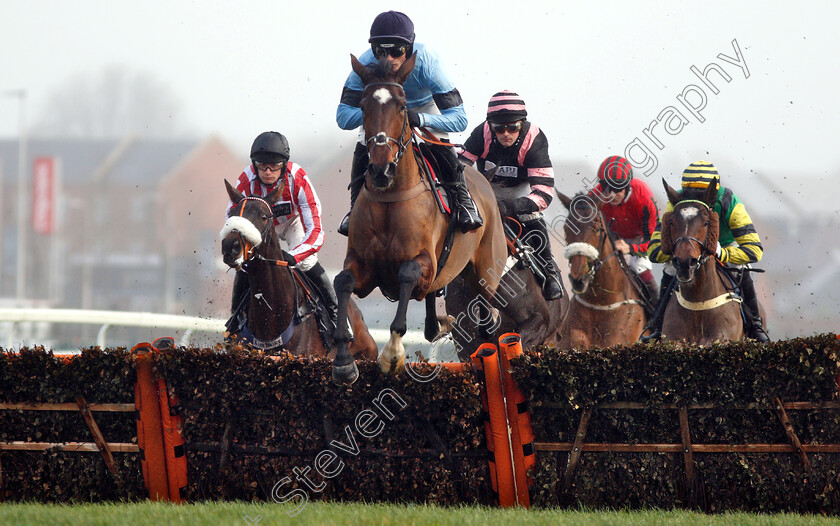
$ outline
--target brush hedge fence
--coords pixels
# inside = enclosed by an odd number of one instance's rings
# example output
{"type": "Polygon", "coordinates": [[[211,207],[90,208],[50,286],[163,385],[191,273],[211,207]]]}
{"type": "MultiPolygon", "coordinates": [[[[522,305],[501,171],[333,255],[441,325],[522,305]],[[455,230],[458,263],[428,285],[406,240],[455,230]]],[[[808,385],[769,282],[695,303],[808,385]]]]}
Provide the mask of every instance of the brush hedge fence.
{"type": "Polygon", "coordinates": [[[141,344],[134,350],[89,348],[74,357],[57,356],[41,348],[0,353],[0,499],[63,502],[155,498],[178,500],[229,499],[291,501],[303,505],[308,499],[490,504],[500,502],[503,478],[499,465],[504,455],[514,468],[520,494],[526,476],[528,488],[520,505],[612,507],[691,507],[709,510],[795,511],[840,514],[840,342],[835,335],[826,334],[761,345],[745,341],[694,348],[655,344],[564,352],[538,347],[519,356],[498,354],[508,424],[519,413],[518,433],[499,435],[498,411],[488,416],[488,365],[435,369],[429,364],[415,366],[415,371],[434,378],[425,382],[408,375],[382,376],[374,363],[360,363],[360,378],[351,388],[334,385],[329,360],[266,355],[231,345],[208,349],[141,344]],[[536,457],[536,465],[525,474],[519,447],[536,457]],[[147,420],[151,410],[159,420],[147,420]]]}

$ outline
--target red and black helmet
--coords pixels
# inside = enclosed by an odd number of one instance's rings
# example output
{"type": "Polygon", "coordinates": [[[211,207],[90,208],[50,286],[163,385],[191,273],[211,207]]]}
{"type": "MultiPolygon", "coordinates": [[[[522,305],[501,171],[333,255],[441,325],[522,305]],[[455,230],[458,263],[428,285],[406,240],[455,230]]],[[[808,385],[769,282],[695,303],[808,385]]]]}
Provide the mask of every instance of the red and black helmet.
{"type": "Polygon", "coordinates": [[[610,190],[615,192],[619,192],[629,185],[633,177],[633,172],[631,163],[623,157],[619,156],[610,156],[603,161],[598,170],[598,176],[602,190],[606,191],[610,190]]]}

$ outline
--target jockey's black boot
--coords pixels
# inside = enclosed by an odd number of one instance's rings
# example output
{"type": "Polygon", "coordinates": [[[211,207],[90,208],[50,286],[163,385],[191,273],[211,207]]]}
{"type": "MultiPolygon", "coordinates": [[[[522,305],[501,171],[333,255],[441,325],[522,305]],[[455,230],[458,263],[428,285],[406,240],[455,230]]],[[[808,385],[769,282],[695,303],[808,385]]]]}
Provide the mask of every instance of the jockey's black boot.
{"type": "Polygon", "coordinates": [[[348,236],[349,232],[349,227],[350,215],[356,199],[365,183],[365,176],[369,162],[369,154],[366,145],[361,143],[357,143],[355,148],[351,167],[349,188],[351,199],[350,210],[344,217],[340,223],[338,231],[341,235],[348,236]]]}
{"type": "Polygon", "coordinates": [[[659,296],[654,313],[652,317],[645,328],[646,331],[650,331],[649,336],[640,336],[639,341],[646,342],[661,339],[661,332],[664,318],[664,314],[671,294],[672,284],[676,281],[675,277],[663,272],[661,283],[661,288],[662,294],[659,296]]]}
{"type": "Polygon", "coordinates": [[[318,261],[314,266],[305,272],[307,277],[318,287],[320,295],[324,301],[333,328],[337,326],[337,313],[338,307],[336,294],[332,284],[324,269],[318,261]]]}
{"type": "Polygon", "coordinates": [[[552,255],[550,243],[547,231],[547,226],[543,218],[540,218],[529,221],[523,222],[523,226],[527,231],[525,239],[528,244],[540,252],[537,253],[538,260],[541,265],[546,278],[542,285],[542,294],[547,301],[559,299],[563,297],[563,290],[557,270],[557,266],[552,255]],[[539,248],[535,246],[539,240],[539,248]]]}
{"type": "Polygon", "coordinates": [[[763,326],[763,321],[761,317],[758,302],[752,277],[750,271],[744,271],[740,284],[743,296],[743,300],[749,312],[747,313],[748,336],[762,343],[770,342],[769,336],[763,326]]]}
{"type": "Polygon", "coordinates": [[[469,194],[464,174],[464,166],[458,159],[452,147],[433,145],[439,155],[437,157],[447,165],[442,171],[441,178],[444,184],[452,190],[448,193],[453,197],[454,202],[452,207],[453,213],[457,214],[456,219],[462,231],[465,232],[477,229],[483,225],[483,221],[474,201],[469,194]]]}

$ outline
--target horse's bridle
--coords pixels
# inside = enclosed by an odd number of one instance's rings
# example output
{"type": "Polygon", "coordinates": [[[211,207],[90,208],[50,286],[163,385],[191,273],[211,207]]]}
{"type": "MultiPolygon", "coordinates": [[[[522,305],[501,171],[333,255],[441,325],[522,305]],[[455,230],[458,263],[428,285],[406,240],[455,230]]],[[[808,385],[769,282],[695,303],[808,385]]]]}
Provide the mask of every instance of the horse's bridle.
{"type": "MultiPolygon", "coordinates": [[[[397,164],[402,156],[404,154],[411,139],[411,134],[403,143],[401,139],[406,135],[406,131],[408,127],[408,120],[407,107],[404,105],[402,109],[405,110],[402,130],[399,141],[387,135],[384,131],[380,131],[375,135],[366,140],[366,145],[370,151],[371,143],[375,146],[387,146],[393,153],[393,146],[388,142],[392,142],[397,145],[398,150],[394,157],[393,163],[397,164]]],[[[404,88],[401,84],[394,82],[378,82],[365,85],[365,92],[369,87],[384,86],[390,86],[397,87],[405,94],[404,88]]]]}
{"type": "MultiPolygon", "coordinates": [[[[246,201],[250,200],[259,202],[266,206],[269,212],[270,219],[267,223],[266,227],[261,233],[261,239],[264,243],[268,238],[270,230],[273,226],[274,220],[272,207],[266,200],[255,196],[246,196],[241,201],[241,206],[237,215],[239,217],[243,217],[244,209],[246,201]]],[[[239,237],[241,249],[242,265],[243,266],[250,261],[252,257],[258,260],[270,261],[258,254],[254,255],[254,250],[259,245],[251,245],[246,238],[245,239],[240,231],[235,229],[231,232],[236,233],[239,237]]]]}
{"type": "MultiPolygon", "coordinates": [[[[708,251],[706,242],[708,241],[709,229],[707,229],[706,238],[702,241],[695,237],[691,236],[682,236],[673,240],[671,252],[673,254],[679,245],[684,242],[695,243],[699,244],[701,257],[699,258],[694,270],[698,270],[708,259],[713,254],[708,251]]],[[[674,208],[676,212],[676,207],[683,203],[696,203],[702,205],[707,210],[711,210],[708,204],[702,201],[696,200],[685,200],[677,203],[674,208]]]]}
{"type": "MultiPolygon", "coordinates": [[[[593,258],[583,255],[589,259],[593,259],[593,264],[589,266],[589,269],[586,275],[590,280],[593,280],[595,275],[603,265],[606,262],[612,257],[616,255],[615,249],[606,259],[599,259],[600,255],[603,251],[604,244],[608,236],[606,224],[604,219],[603,212],[599,211],[599,217],[602,224],[597,229],[593,227],[593,231],[596,231],[600,230],[600,236],[597,246],[594,246],[587,243],[582,243],[593,249],[597,253],[598,257],[593,258]]],[[[564,256],[569,260],[571,256],[565,251],[564,252],[564,256]]],[[[574,245],[574,243],[567,245],[566,250],[567,250],[574,245]]]]}

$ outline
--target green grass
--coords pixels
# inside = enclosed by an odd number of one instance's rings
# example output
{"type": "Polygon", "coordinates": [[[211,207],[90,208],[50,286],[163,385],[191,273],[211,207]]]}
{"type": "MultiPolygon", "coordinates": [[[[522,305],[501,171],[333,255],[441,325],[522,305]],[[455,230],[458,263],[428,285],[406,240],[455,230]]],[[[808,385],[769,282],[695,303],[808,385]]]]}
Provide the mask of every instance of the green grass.
{"type": "Polygon", "coordinates": [[[297,525],[384,525],[405,526],[426,524],[459,526],[523,525],[619,526],[652,525],[735,525],[752,526],[840,525],[840,518],[786,514],[766,515],[739,513],[708,515],[685,511],[664,511],[656,510],[627,512],[568,510],[503,510],[485,507],[442,507],[417,505],[310,503],[292,518],[288,514],[293,507],[269,503],[221,502],[179,505],[143,503],[61,505],[8,503],[0,504],[0,525],[52,525],[83,526],[87,525],[214,526],[270,526],[284,524],[297,525]]]}

